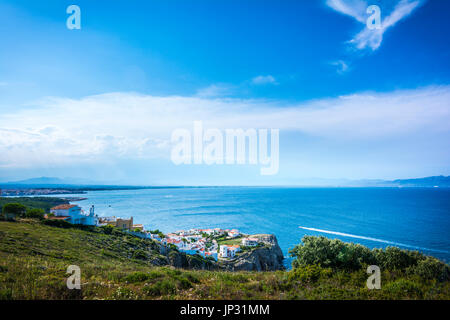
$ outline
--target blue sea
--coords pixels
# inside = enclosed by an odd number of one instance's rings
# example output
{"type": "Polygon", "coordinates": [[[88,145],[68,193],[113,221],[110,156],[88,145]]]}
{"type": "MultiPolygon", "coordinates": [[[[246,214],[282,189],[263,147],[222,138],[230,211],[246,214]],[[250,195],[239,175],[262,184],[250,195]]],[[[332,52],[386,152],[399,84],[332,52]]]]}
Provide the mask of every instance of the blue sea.
{"type": "MultiPolygon", "coordinates": [[[[183,229],[212,227],[227,228],[236,228],[245,233],[270,233],[275,234],[286,257],[289,249],[299,243],[304,235],[319,235],[362,244],[372,248],[382,248],[392,245],[407,249],[418,250],[448,262],[450,258],[450,189],[432,188],[302,188],[280,187],[203,187],[201,188],[168,188],[133,190],[91,191],[81,196],[89,199],[77,202],[86,212],[91,205],[95,205],[95,211],[100,216],[113,216],[126,217],[133,216],[135,224],[140,222],[148,230],[158,229],[166,233],[183,229]]],[[[287,259],[285,264],[289,265],[291,259],[287,259]]]]}

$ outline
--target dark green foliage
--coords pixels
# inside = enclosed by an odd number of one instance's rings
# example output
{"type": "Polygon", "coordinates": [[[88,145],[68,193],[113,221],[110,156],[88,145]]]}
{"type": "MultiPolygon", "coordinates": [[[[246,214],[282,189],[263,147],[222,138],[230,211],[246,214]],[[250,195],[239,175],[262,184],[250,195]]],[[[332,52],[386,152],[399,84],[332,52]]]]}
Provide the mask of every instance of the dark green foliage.
{"type": "Polygon", "coordinates": [[[28,209],[25,214],[25,217],[28,218],[32,218],[43,219],[45,214],[45,212],[43,209],[37,208],[31,208],[33,209],[28,209]]]}
{"type": "Polygon", "coordinates": [[[159,236],[160,238],[164,238],[166,236],[158,229],[154,229],[156,230],[149,231],[151,234],[155,234],[159,236]]]}
{"type": "Polygon", "coordinates": [[[132,283],[137,283],[142,282],[149,281],[163,277],[165,275],[161,272],[154,270],[155,271],[147,272],[135,272],[130,274],[124,278],[124,281],[132,283]]]}
{"type": "Polygon", "coordinates": [[[42,209],[47,213],[49,213],[51,208],[58,205],[70,203],[67,200],[59,198],[51,197],[20,197],[14,198],[4,197],[0,197],[0,209],[4,206],[9,203],[17,203],[21,204],[30,209],[35,209],[33,208],[42,209]]]}
{"type": "Polygon", "coordinates": [[[138,249],[133,252],[132,257],[134,259],[138,259],[143,260],[148,259],[148,254],[143,250],[138,249]]]}
{"type": "Polygon", "coordinates": [[[8,203],[2,206],[2,215],[5,217],[24,217],[26,212],[26,207],[23,205],[19,203],[8,203]]]}
{"type": "Polygon", "coordinates": [[[293,263],[293,267],[305,266],[306,265],[319,265],[325,268],[352,270],[356,270],[361,269],[363,265],[368,265],[375,264],[376,259],[370,249],[361,245],[352,243],[345,243],[336,239],[332,240],[325,237],[321,237],[305,236],[302,240],[302,244],[296,246],[289,251],[292,257],[296,258],[293,263]]]}
{"type": "Polygon", "coordinates": [[[74,225],[66,221],[62,220],[45,220],[42,222],[46,225],[61,228],[73,228],[74,225]]]}
{"type": "Polygon", "coordinates": [[[376,261],[376,265],[383,269],[396,270],[403,270],[408,267],[413,266],[417,264],[419,260],[425,259],[425,256],[420,253],[416,251],[411,251],[403,250],[397,247],[388,247],[385,249],[374,249],[373,252],[376,261]]]}
{"type": "Polygon", "coordinates": [[[289,273],[288,277],[288,281],[292,283],[298,281],[304,283],[312,283],[316,282],[320,279],[330,277],[332,273],[332,270],[328,268],[328,269],[321,268],[320,266],[314,265],[306,265],[308,266],[299,267],[294,269],[289,273]]]}
{"type": "Polygon", "coordinates": [[[427,256],[417,251],[411,251],[405,250],[395,247],[388,247],[385,249],[375,249],[371,250],[364,246],[352,243],[346,243],[336,239],[330,239],[323,237],[305,236],[302,240],[302,244],[298,245],[289,251],[292,257],[296,258],[293,262],[293,267],[297,268],[312,265],[318,265],[324,268],[330,268],[334,270],[353,271],[360,270],[369,265],[377,265],[383,270],[409,272],[407,273],[429,279],[435,279],[439,281],[448,281],[450,278],[450,267],[436,258],[427,256]]]}
{"type": "Polygon", "coordinates": [[[433,257],[427,257],[421,260],[414,266],[407,269],[408,273],[416,275],[422,278],[432,280],[430,279],[435,279],[439,281],[450,281],[450,266],[437,259],[433,257]]]}
{"type": "Polygon", "coordinates": [[[185,275],[187,280],[192,283],[199,283],[200,281],[200,279],[196,276],[195,275],[190,273],[186,273],[185,275]]]}
{"type": "Polygon", "coordinates": [[[112,234],[112,233],[114,229],[114,227],[110,225],[105,225],[107,226],[101,226],[100,228],[103,233],[108,234],[112,234]]]}
{"type": "Polygon", "coordinates": [[[384,288],[383,289],[389,294],[395,297],[398,296],[404,295],[411,296],[418,299],[422,299],[424,297],[421,293],[421,289],[419,284],[411,280],[407,279],[400,279],[393,282],[386,284],[384,288]]]}
{"type": "Polygon", "coordinates": [[[176,285],[171,281],[167,279],[164,279],[153,284],[145,286],[142,290],[146,295],[151,296],[158,296],[171,294],[175,293],[176,289],[176,285]]]}

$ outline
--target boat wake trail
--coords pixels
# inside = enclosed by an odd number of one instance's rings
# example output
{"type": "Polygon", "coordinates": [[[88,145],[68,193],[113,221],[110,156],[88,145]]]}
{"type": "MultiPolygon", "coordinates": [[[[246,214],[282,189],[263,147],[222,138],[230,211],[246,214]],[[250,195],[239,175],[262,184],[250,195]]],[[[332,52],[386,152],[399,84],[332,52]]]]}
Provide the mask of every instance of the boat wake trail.
{"type": "Polygon", "coordinates": [[[432,249],[414,246],[396,242],[380,239],[375,238],[356,235],[339,232],[319,229],[315,228],[311,228],[299,226],[299,228],[306,230],[318,232],[322,233],[338,235],[340,236],[360,239],[377,242],[394,245],[397,246],[401,246],[414,249],[428,251],[444,253],[448,253],[450,252],[444,250],[432,249]]]}

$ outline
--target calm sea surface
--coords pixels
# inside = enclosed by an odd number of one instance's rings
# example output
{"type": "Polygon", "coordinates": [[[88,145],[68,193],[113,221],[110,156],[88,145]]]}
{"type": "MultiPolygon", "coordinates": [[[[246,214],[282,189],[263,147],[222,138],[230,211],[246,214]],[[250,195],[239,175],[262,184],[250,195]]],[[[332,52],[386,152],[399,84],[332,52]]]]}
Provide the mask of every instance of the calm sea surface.
{"type": "Polygon", "coordinates": [[[290,248],[299,243],[303,235],[320,235],[363,244],[372,248],[394,245],[407,249],[416,249],[449,262],[450,258],[450,189],[428,188],[305,188],[271,187],[209,187],[207,188],[179,188],[111,191],[93,191],[84,196],[89,199],[77,203],[86,211],[94,204],[98,216],[134,216],[134,222],[143,224],[146,229],[159,229],[165,233],[182,229],[214,227],[227,228],[236,228],[245,233],[274,233],[286,257],[290,248]]]}

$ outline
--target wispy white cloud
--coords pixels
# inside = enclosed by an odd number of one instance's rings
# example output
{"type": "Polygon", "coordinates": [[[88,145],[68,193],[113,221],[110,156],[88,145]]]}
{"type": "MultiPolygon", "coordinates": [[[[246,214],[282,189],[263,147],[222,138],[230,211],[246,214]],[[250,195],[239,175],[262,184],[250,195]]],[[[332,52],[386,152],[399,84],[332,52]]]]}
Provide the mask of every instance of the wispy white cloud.
{"type": "Polygon", "coordinates": [[[75,163],[106,163],[115,159],[137,159],[168,158],[170,154],[170,135],[175,128],[192,128],[193,121],[202,120],[205,127],[224,129],[229,128],[277,128],[284,132],[295,132],[332,141],[379,141],[380,145],[392,139],[411,139],[415,136],[440,135],[444,141],[450,140],[450,86],[443,86],[386,93],[364,93],[289,105],[282,101],[249,100],[222,98],[183,97],[179,96],[160,97],[127,93],[114,93],[91,96],[80,99],[52,98],[41,101],[29,109],[0,114],[0,167],[24,167],[62,165],[70,166],[75,163]]]}
{"type": "Polygon", "coordinates": [[[196,95],[199,97],[209,98],[214,97],[221,97],[228,96],[233,94],[235,89],[233,85],[227,84],[219,83],[221,84],[213,84],[209,86],[198,90],[196,95]]]}
{"type": "Polygon", "coordinates": [[[381,23],[380,28],[372,29],[367,28],[366,23],[369,16],[366,11],[368,7],[369,3],[363,0],[327,0],[326,4],[331,8],[338,12],[352,17],[360,23],[364,24],[364,28],[349,41],[355,48],[362,50],[367,48],[373,51],[377,50],[380,46],[382,42],[384,33],[398,22],[410,15],[413,11],[426,1],[424,0],[399,0],[390,12],[387,8],[381,7],[381,23]]]}
{"type": "Polygon", "coordinates": [[[252,84],[257,85],[273,84],[277,84],[277,82],[275,78],[271,75],[261,75],[253,78],[251,81],[252,84]]]}
{"type": "Polygon", "coordinates": [[[336,67],[336,72],[339,74],[343,74],[349,70],[349,66],[348,63],[342,60],[338,60],[330,63],[331,65],[336,67]]]}
{"type": "Polygon", "coordinates": [[[327,0],[326,3],[329,7],[342,14],[348,15],[354,18],[358,21],[365,24],[367,19],[366,13],[367,2],[362,0],[327,0]]]}
{"type": "Polygon", "coordinates": [[[197,91],[195,96],[203,98],[213,98],[230,97],[239,93],[245,92],[249,90],[252,86],[273,85],[279,85],[275,78],[271,75],[260,75],[248,80],[247,80],[237,84],[225,83],[215,83],[203,88],[201,88],[197,91]]]}

